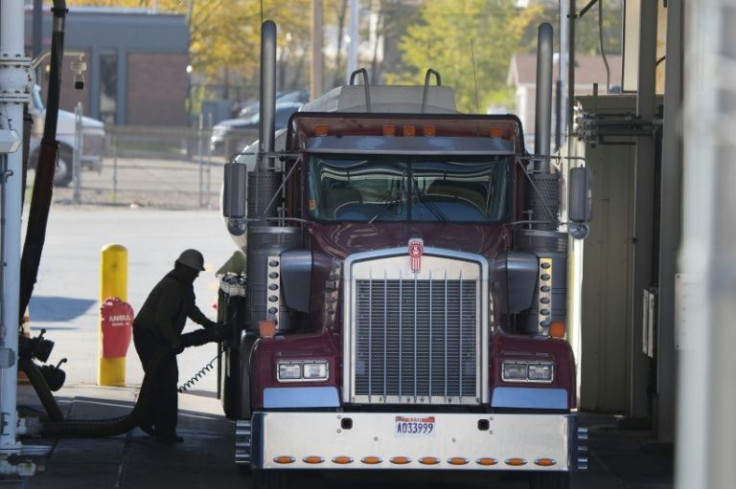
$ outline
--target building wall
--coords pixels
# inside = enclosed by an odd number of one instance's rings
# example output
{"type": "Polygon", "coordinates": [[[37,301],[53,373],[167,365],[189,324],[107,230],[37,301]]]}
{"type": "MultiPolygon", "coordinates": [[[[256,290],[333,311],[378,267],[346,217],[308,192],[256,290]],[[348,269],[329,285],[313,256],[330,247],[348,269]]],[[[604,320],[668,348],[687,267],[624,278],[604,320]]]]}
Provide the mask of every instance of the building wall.
{"type": "MultiPolygon", "coordinates": [[[[82,102],[84,114],[102,120],[109,125],[159,125],[188,126],[186,110],[187,89],[188,29],[184,15],[160,14],[143,9],[130,9],[103,7],[74,7],[67,16],[60,105],[62,109],[73,111],[78,102],[82,102]],[[75,52],[84,52],[87,66],[84,90],[75,90],[71,63],[76,60],[75,52]]],[[[50,52],[51,15],[49,9],[43,9],[43,51],[50,52]]],[[[26,9],[26,49],[31,53],[31,9],[26,9]]],[[[39,71],[38,81],[45,95],[48,83],[46,69],[47,59],[39,71]]]]}
{"type": "Polygon", "coordinates": [[[179,126],[186,125],[187,119],[185,103],[187,92],[187,79],[182,74],[186,72],[187,56],[183,54],[163,54],[129,53],[127,61],[128,65],[127,94],[128,103],[127,114],[127,123],[131,125],[158,125],[179,126]]]}

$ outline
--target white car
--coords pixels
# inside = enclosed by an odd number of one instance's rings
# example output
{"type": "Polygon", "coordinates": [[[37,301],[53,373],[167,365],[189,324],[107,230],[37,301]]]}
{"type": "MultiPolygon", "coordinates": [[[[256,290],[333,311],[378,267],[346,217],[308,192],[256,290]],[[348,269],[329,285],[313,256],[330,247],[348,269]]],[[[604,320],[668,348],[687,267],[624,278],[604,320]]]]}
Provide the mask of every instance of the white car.
{"type": "MultiPolygon", "coordinates": [[[[54,176],[54,185],[62,187],[70,185],[73,175],[73,162],[74,152],[78,150],[75,137],[76,129],[76,117],[74,113],[59,109],[58,116],[56,139],[59,143],[58,159],[54,176]]],[[[103,122],[83,115],[82,120],[82,146],[80,154],[82,167],[101,171],[105,145],[105,131],[103,122]]],[[[33,117],[33,124],[31,132],[31,140],[29,164],[30,168],[36,168],[40,151],[40,146],[45,120],[46,109],[42,100],[40,87],[36,85],[33,92],[30,110],[33,117]]]]}

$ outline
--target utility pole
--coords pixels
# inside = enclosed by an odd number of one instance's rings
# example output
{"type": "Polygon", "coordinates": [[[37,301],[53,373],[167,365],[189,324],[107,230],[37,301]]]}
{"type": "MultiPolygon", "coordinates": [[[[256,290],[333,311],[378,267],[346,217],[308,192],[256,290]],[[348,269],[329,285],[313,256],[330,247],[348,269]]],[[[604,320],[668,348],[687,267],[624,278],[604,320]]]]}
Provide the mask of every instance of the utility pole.
{"type": "Polygon", "coordinates": [[[323,9],[322,0],[313,0],[312,5],[312,50],[311,63],[312,67],[310,75],[310,99],[314,100],[322,94],[323,81],[322,44],[322,25],[323,9]]]}
{"type": "Polygon", "coordinates": [[[358,21],[359,9],[358,0],[350,0],[349,7],[349,42],[348,46],[346,82],[349,82],[352,73],[358,69],[358,50],[359,42],[358,21]]]}

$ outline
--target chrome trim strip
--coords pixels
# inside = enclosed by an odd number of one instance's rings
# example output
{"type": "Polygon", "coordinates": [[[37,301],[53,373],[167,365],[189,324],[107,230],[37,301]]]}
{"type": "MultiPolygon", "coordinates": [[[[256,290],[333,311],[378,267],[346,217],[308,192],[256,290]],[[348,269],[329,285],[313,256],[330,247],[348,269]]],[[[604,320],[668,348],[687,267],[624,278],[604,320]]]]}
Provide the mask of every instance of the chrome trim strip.
{"type": "Polygon", "coordinates": [[[568,409],[568,394],[565,389],[557,388],[510,387],[495,387],[493,391],[491,406],[499,408],[551,409],[560,410],[564,410],[568,409]]]}

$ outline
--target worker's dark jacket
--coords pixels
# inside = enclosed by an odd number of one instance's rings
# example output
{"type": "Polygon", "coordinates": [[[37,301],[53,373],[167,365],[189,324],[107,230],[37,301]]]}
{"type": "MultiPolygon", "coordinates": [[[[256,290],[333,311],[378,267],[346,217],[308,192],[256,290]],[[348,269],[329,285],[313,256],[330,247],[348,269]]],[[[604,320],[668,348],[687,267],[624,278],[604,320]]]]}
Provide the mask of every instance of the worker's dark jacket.
{"type": "Polygon", "coordinates": [[[134,320],[134,327],[156,331],[172,348],[177,348],[180,344],[180,335],[185,325],[187,317],[193,321],[205,327],[217,325],[203,314],[195,304],[195,296],[192,283],[181,277],[177,274],[176,270],[172,270],[154,287],[134,320]]]}

